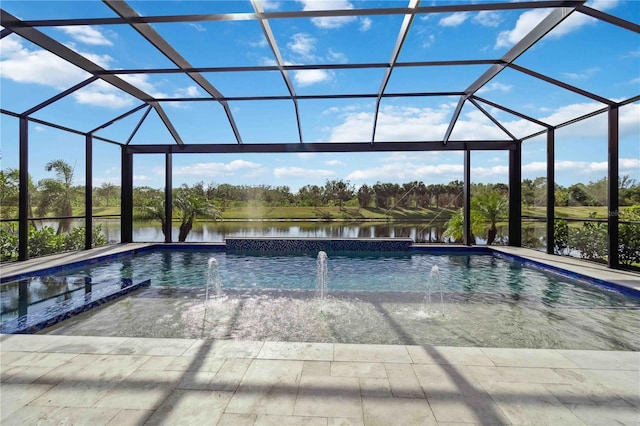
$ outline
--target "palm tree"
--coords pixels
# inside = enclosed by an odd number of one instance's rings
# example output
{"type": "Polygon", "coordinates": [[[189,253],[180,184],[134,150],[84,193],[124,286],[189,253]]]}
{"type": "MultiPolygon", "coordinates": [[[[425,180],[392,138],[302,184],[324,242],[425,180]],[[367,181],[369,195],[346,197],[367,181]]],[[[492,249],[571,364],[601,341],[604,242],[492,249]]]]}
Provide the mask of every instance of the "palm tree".
{"type": "Polygon", "coordinates": [[[40,180],[38,184],[40,194],[40,198],[38,206],[38,214],[43,216],[49,211],[53,210],[55,215],[63,218],[59,220],[59,226],[57,230],[58,235],[69,230],[71,225],[73,210],[72,205],[77,193],[77,189],[72,186],[74,170],[70,165],[63,160],[55,160],[48,162],[45,166],[46,172],[55,171],[56,178],[48,178],[40,180]]]}
{"type": "MultiPolygon", "coordinates": [[[[454,240],[454,242],[459,243],[463,242],[464,230],[464,211],[462,207],[454,213],[446,224],[446,228],[442,235],[443,238],[450,238],[454,240]]],[[[471,212],[471,226],[470,241],[475,243],[475,235],[482,231],[483,224],[483,220],[479,213],[472,209],[471,212]]]]}
{"type": "MultiPolygon", "coordinates": [[[[181,221],[178,239],[179,242],[185,242],[187,237],[193,226],[194,221],[199,217],[205,217],[210,218],[216,221],[220,218],[220,212],[215,208],[213,204],[206,199],[205,192],[201,191],[197,184],[192,187],[185,184],[178,188],[174,192],[173,210],[181,221]]],[[[138,219],[156,220],[160,221],[163,234],[166,238],[171,229],[170,224],[167,223],[166,218],[163,197],[156,197],[152,198],[140,207],[137,216],[138,219]]]]}
{"type": "Polygon", "coordinates": [[[178,241],[183,243],[186,239],[193,226],[193,223],[198,216],[206,216],[211,218],[216,222],[220,217],[220,212],[201,194],[195,188],[191,188],[184,184],[176,190],[174,202],[174,208],[177,209],[177,214],[181,219],[178,241]]]}
{"type": "Polygon", "coordinates": [[[478,195],[472,199],[471,206],[472,210],[477,211],[480,216],[487,222],[489,222],[489,226],[487,229],[487,245],[491,245],[495,240],[497,232],[496,224],[499,219],[506,216],[508,209],[508,202],[506,197],[500,194],[500,192],[493,190],[478,195]]]}
{"type": "Polygon", "coordinates": [[[165,211],[165,204],[163,198],[160,196],[154,196],[146,201],[144,204],[139,207],[136,215],[136,219],[147,220],[159,220],[161,223],[161,228],[166,241],[167,232],[171,232],[171,229],[167,229],[167,225],[165,211]]]}

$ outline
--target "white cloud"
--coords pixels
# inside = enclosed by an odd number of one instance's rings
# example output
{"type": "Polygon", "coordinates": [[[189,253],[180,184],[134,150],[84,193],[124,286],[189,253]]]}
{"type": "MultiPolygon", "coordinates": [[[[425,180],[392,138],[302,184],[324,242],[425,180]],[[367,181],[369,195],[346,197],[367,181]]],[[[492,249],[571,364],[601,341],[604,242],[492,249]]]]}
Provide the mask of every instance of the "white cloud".
{"type": "Polygon", "coordinates": [[[298,55],[303,58],[312,59],[315,48],[316,39],[305,33],[297,33],[291,36],[292,41],[287,44],[288,48],[294,53],[298,55]]]}
{"type": "Polygon", "coordinates": [[[476,14],[473,19],[473,22],[483,26],[490,27],[498,27],[502,20],[501,16],[498,12],[492,11],[481,11],[476,14]]]}
{"type": "Polygon", "coordinates": [[[93,88],[84,88],[73,93],[73,96],[78,103],[81,104],[100,106],[113,109],[117,109],[133,105],[133,99],[117,93],[111,89],[107,88],[107,90],[102,90],[99,88],[95,87],[93,88]]]}
{"type": "Polygon", "coordinates": [[[262,0],[261,3],[264,10],[276,10],[280,8],[280,2],[273,0],[262,0]]]}
{"type": "MultiPolygon", "coordinates": [[[[101,186],[106,183],[109,183],[117,186],[120,185],[121,181],[120,177],[93,177],[93,188],[101,186]]],[[[145,177],[146,178],[142,180],[149,180],[149,179],[145,177]]],[[[135,181],[135,176],[134,179],[135,181]]]]}
{"type": "Polygon", "coordinates": [[[423,48],[427,48],[432,46],[434,44],[435,40],[435,36],[432,34],[431,34],[425,38],[423,38],[422,45],[423,48]]]}
{"type": "MultiPolygon", "coordinates": [[[[550,9],[538,9],[527,11],[521,14],[512,30],[506,30],[499,33],[495,46],[495,48],[499,48],[510,47],[519,41],[550,13],[550,9]]],[[[590,24],[597,22],[597,20],[579,12],[574,12],[549,33],[546,37],[553,38],[559,38],[584,26],[590,24]]],[[[603,11],[616,7],[618,2],[617,0],[595,0],[587,6],[603,11]]]]}
{"type": "Polygon", "coordinates": [[[332,80],[333,76],[332,72],[325,70],[301,70],[294,72],[294,79],[298,85],[302,87],[311,85],[332,80]]]}
{"type": "Polygon", "coordinates": [[[466,12],[457,12],[440,19],[439,24],[440,26],[449,27],[456,27],[464,23],[469,16],[466,12]]]}
{"type": "Polygon", "coordinates": [[[515,44],[519,41],[551,12],[547,9],[536,9],[527,11],[521,14],[516,23],[515,27],[511,30],[500,31],[494,48],[500,48],[509,47],[515,44]]]}
{"type": "Polygon", "coordinates": [[[335,172],[329,170],[315,169],[308,169],[297,167],[278,167],[273,170],[274,175],[278,178],[294,178],[315,179],[319,179],[330,178],[336,176],[335,172]]]}
{"type": "MultiPolygon", "coordinates": [[[[556,161],[554,170],[557,172],[573,172],[578,175],[582,175],[601,174],[607,171],[608,167],[607,161],[598,162],[576,161],[566,160],[564,161],[556,161]]],[[[640,169],[640,159],[634,158],[619,158],[619,169],[621,175],[632,173],[637,173],[640,169]]],[[[531,175],[546,172],[546,162],[534,162],[522,165],[522,172],[531,175]]]]}
{"type": "MultiPolygon", "coordinates": [[[[314,10],[330,10],[334,9],[341,10],[348,10],[353,9],[353,5],[349,2],[345,0],[297,0],[298,2],[303,4],[303,10],[307,11],[314,10]]],[[[312,23],[319,28],[328,29],[333,29],[341,27],[357,20],[357,17],[353,16],[342,16],[340,17],[317,17],[311,19],[312,23]]]]}
{"type": "Polygon", "coordinates": [[[496,82],[492,82],[484,86],[480,89],[479,89],[477,93],[480,94],[495,91],[506,93],[510,91],[512,87],[511,85],[507,85],[496,82]]]}
{"type": "MultiPolygon", "coordinates": [[[[441,140],[448,127],[451,114],[455,105],[443,104],[435,108],[422,108],[389,106],[381,108],[378,117],[376,132],[376,141],[396,141],[441,140]]],[[[370,140],[373,127],[374,113],[359,111],[343,114],[342,123],[330,129],[329,141],[346,141],[362,142],[370,140]]],[[[487,120],[481,112],[473,111],[459,118],[454,131],[464,139],[504,139],[505,135],[500,129],[487,120]]]]}
{"type": "Polygon", "coordinates": [[[301,152],[303,153],[298,153],[296,154],[298,158],[304,159],[308,159],[313,158],[317,156],[317,154],[312,152],[301,152]]]}
{"type": "Polygon", "coordinates": [[[493,157],[487,161],[491,162],[503,162],[503,158],[499,157],[493,157]]]}
{"type": "Polygon", "coordinates": [[[190,26],[199,32],[206,32],[206,27],[198,23],[186,23],[190,26]]]}
{"type": "Polygon", "coordinates": [[[261,57],[259,60],[260,65],[265,66],[276,66],[278,65],[277,61],[274,58],[270,57],[261,57]]]}
{"type": "Polygon", "coordinates": [[[366,32],[367,31],[371,28],[372,24],[372,20],[370,18],[366,17],[364,18],[362,18],[360,22],[360,26],[359,30],[362,32],[366,32]]]}
{"type": "Polygon", "coordinates": [[[185,88],[178,89],[175,93],[175,96],[180,97],[197,97],[201,94],[198,88],[197,87],[192,85],[185,88]]]}
{"type": "Polygon", "coordinates": [[[332,50],[334,49],[329,49],[328,56],[327,54],[327,59],[332,62],[341,63],[346,63],[347,61],[347,56],[343,53],[332,50]]]}
{"type": "MultiPolygon", "coordinates": [[[[458,163],[453,162],[432,164],[426,164],[422,158],[411,158],[402,153],[398,158],[376,167],[355,170],[344,178],[356,184],[379,181],[410,181],[417,180],[426,182],[439,181],[462,180],[464,170],[462,160],[458,163]]],[[[606,162],[561,161],[556,163],[556,171],[568,173],[583,180],[588,179],[596,179],[607,170],[606,162]]],[[[488,167],[480,166],[471,168],[472,177],[477,180],[500,181],[504,182],[508,175],[509,169],[507,165],[496,165],[488,167]]],[[[546,171],[546,162],[532,162],[523,165],[522,171],[525,176],[542,176],[546,171]]],[[[620,174],[637,174],[640,167],[640,159],[621,158],[620,163],[620,174]]]]}
{"type": "Polygon", "coordinates": [[[324,164],[329,166],[336,167],[340,167],[345,165],[345,163],[341,161],[337,160],[328,160],[330,161],[325,161],[324,164]]]}
{"type": "MultiPolygon", "coordinates": [[[[455,103],[449,103],[430,108],[387,106],[380,109],[376,132],[376,141],[402,141],[441,140],[446,132],[455,103]]],[[[334,142],[365,142],[370,140],[373,129],[374,114],[371,106],[354,107],[349,109],[330,108],[330,112],[339,113],[338,124],[328,128],[326,141],[334,142]]],[[[507,135],[477,109],[470,109],[459,117],[451,137],[452,140],[508,139],[507,135]]],[[[607,122],[606,113],[560,129],[563,137],[600,138],[606,136],[607,122]]],[[[545,116],[537,119],[555,126],[604,107],[601,103],[592,102],[588,103],[567,105],[552,111],[545,116]]],[[[620,136],[625,137],[640,133],[640,104],[632,104],[620,109],[619,122],[620,136]]],[[[516,136],[523,137],[543,129],[539,126],[524,119],[515,118],[510,121],[502,118],[501,123],[516,136]]]]}
{"type": "Polygon", "coordinates": [[[585,80],[590,78],[599,71],[599,68],[590,68],[585,70],[580,73],[571,73],[567,72],[561,74],[568,79],[575,80],[585,80]]]}
{"type": "Polygon", "coordinates": [[[384,165],[367,169],[356,170],[347,175],[346,179],[357,183],[361,182],[384,181],[401,181],[424,180],[428,181],[430,177],[436,176],[444,180],[462,179],[463,175],[463,164],[448,164],[426,165],[412,162],[408,163],[403,161],[384,164],[384,165]]]}
{"type": "Polygon", "coordinates": [[[173,172],[174,176],[185,176],[208,178],[216,178],[241,175],[247,177],[256,176],[264,172],[265,168],[260,164],[243,160],[234,160],[228,163],[217,163],[213,162],[205,163],[195,163],[190,165],[175,167],[174,165],[173,172]]]}
{"type": "Polygon", "coordinates": [[[46,129],[42,126],[35,126],[35,130],[39,132],[44,132],[46,129]]]}
{"type": "Polygon", "coordinates": [[[152,178],[146,175],[133,175],[133,183],[135,184],[145,182],[152,181],[152,178]]]}
{"type": "Polygon", "coordinates": [[[58,28],[79,42],[91,45],[113,46],[112,42],[105,37],[99,30],[90,26],[81,25],[79,26],[63,26],[58,28]]]}
{"type": "Polygon", "coordinates": [[[627,54],[622,57],[624,58],[636,58],[640,57],[640,48],[639,50],[635,50],[631,51],[627,54]]]}
{"type": "Polygon", "coordinates": [[[90,74],[50,53],[41,49],[31,50],[23,46],[22,42],[11,35],[0,40],[0,49],[1,55],[0,68],[2,72],[2,77],[21,83],[33,83],[53,87],[59,90],[65,89],[89,77],[90,74]]]}
{"type": "MultiPolygon", "coordinates": [[[[42,49],[25,47],[21,40],[17,39],[10,35],[0,41],[2,78],[7,78],[16,82],[36,84],[52,87],[58,90],[64,90],[89,77],[90,74],[50,53],[42,49]]],[[[115,109],[133,105],[134,98],[102,80],[98,80],[71,94],[78,104],[91,105],[115,109]]],[[[155,84],[149,81],[149,75],[139,74],[127,74],[120,77],[154,97],[168,97],[168,95],[158,90],[155,84]]],[[[93,62],[105,68],[112,68],[114,60],[108,55],[100,55],[88,52],[77,51],[93,62]]],[[[194,85],[186,88],[176,90],[176,96],[197,96],[197,89],[194,85]]]]}
{"type": "Polygon", "coordinates": [[[261,48],[266,47],[268,46],[268,42],[266,38],[263,36],[262,35],[258,41],[248,42],[246,43],[250,46],[253,47],[257,47],[261,48]]]}

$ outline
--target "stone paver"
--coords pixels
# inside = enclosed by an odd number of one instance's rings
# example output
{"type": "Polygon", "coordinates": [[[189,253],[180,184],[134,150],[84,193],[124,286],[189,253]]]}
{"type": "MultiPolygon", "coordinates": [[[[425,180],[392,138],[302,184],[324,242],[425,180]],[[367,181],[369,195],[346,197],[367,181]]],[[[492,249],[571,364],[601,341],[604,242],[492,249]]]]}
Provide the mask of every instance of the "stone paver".
{"type": "Polygon", "coordinates": [[[257,357],[265,359],[289,359],[298,360],[321,361],[333,361],[333,344],[325,343],[269,342],[265,342],[260,351],[257,357]]]}
{"type": "Polygon", "coordinates": [[[148,339],[88,337],[84,340],[62,336],[0,336],[0,423],[8,425],[52,424],[133,425],[147,424],[258,425],[372,425],[538,424],[551,425],[594,424],[640,425],[640,378],[637,352],[514,349],[228,341],[187,339],[148,339]]]}

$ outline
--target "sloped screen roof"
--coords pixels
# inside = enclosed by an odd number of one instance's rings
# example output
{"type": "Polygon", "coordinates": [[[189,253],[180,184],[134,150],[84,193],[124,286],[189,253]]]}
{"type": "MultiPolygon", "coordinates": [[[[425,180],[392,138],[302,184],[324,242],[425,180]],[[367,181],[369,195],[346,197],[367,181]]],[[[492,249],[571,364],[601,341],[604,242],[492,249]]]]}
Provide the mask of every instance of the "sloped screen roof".
{"type": "Polygon", "coordinates": [[[519,140],[596,112],[638,101],[639,31],[636,2],[595,1],[590,4],[580,0],[508,2],[417,1],[232,1],[218,2],[120,1],[106,0],[102,2],[10,1],[2,2],[2,110],[87,133],[121,144],[307,144],[338,142],[371,144],[393,142],[401,152],[408,142],[447,143],[457,141],[482,143],[519,140]]]}

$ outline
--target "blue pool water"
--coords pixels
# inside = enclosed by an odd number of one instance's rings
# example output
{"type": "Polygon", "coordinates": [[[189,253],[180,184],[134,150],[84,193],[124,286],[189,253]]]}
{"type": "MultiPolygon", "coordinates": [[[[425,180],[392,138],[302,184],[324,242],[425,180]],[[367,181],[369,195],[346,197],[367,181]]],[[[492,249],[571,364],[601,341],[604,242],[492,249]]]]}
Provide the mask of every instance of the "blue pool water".
{"type": "MultiPolygon", "coordinates": [[[[402,252],[330,252],[328,257],[327,290],[329,299],[320,306],[313,296],[316,284],[317,254],[237,254],[220,251],[171,248],[154,250],[114,258],[108,261],[64,269],[53,277],[29,279],[29,303],[46,300],[41,306],[68,298],[84,296],[84,276],[96,284],[126,277],[136,281],[151,279],[151,288],[75,321],[65,332],[140,336],[240,338],[363,343],[404,343],[499,346],[622,349],[640,349],[640,341],[635,332],[640,322],[640,298],[567,276],[526,265],[515,258],[483,252],[454,252],[443,254],[416,251],[402,252]],[[203,304],[210,258],[215,258],[223,295],[203,304]],[[203,324],[202,315],[215,324],[196,333],[196,324],[203,324]],[[439,270],[439,281],[430,275],[435,265],[439,270]]],[[[18,290],[14,284],[2,284],[3,320],[16,318],[18,290]]]]}

